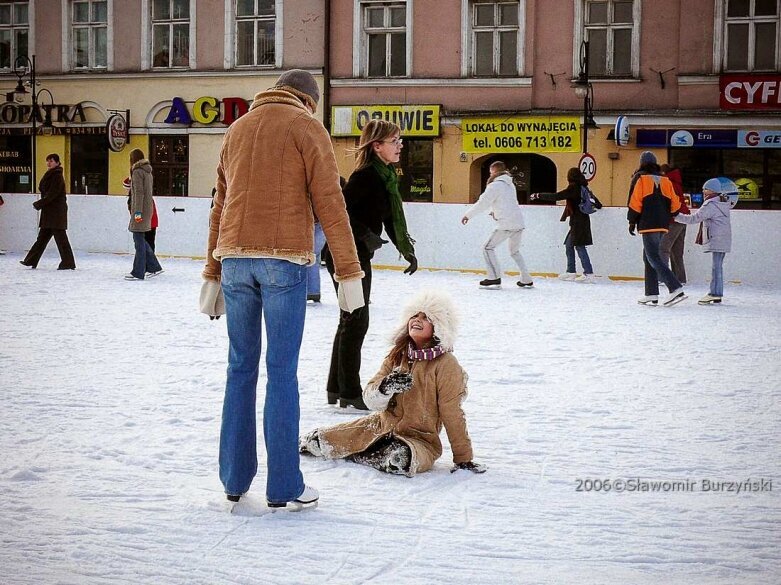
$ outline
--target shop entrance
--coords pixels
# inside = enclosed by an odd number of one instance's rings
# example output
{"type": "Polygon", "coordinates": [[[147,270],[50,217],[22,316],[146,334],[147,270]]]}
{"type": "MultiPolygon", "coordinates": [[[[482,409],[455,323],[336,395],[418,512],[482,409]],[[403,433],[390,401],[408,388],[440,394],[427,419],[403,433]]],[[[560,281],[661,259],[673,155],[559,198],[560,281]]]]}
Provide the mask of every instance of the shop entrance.
{"type": "Polygon", "coordinates": [[[513,178],[519,204],[527,204],[529,200],[529,194],[537,192],[556,192],[557,169],[554,163],[549,159],[543,156],[535,154],[495,154],[485,158],[481,166],[481,193],[484,189],[490,173],[489,168],[494,161],[500,160],[505,162],[513,178]]]}
{"type": "Polygon", "coordinates": [[[106,194],[108,190],[108,153],[106,141],[106,137],[102,135],[72,135],[71,140],[71,193],[78,194],[106,194]]]}
{"type": "Polygon", "coordinates": [[[0,192],[9,193],[27,193],[31,191],[31,163],[32,159],[30,136],[12,136],[0,136],[0,192]]]}

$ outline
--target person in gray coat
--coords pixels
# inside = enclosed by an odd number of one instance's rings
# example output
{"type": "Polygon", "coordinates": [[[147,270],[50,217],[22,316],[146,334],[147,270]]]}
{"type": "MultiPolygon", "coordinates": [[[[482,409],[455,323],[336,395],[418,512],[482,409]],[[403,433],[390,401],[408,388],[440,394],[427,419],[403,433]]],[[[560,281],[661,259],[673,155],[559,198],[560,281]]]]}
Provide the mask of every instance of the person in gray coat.
{"type": "Polygon", "coordinates": [[[130,152],[131,176],[130,199],[130,215],[129,230],[133,235],[135,254],[132,271],[124,277],[127,281],[144,280],[145,276],[155,276],[160,274],[163,270],[154,252],[145,237],[145,233],[150,231],[154,205],[153,200],[153,182],[152,169],[149,161],[145,159],[143,151],[135,149],[130,152]]]}
{"type": "Polygon", "coordinates": [[[723,265],[725,254],[731,251],[731,225],[730,214],[732,205],[728,193],[738,190],[733,182],[722,178],[714,178],[705,182],[703,186],[703,194],[704,202],[701,207],[688,215],[680,213],[675,217],[675,221],[684,224],[702,223],[695,242],[702,245],[704,252],[712,254],[712,276],[709,293],[697,302],[702,305],[721,303],[723,296],[723,265]]]}

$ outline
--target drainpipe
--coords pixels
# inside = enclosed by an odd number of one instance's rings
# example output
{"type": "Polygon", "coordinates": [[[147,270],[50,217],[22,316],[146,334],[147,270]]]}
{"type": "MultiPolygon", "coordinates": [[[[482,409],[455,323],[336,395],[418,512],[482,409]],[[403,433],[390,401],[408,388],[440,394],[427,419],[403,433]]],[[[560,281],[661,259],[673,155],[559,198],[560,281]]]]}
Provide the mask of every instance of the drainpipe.
{"type": "Polygon", "coordinates": [[[323,91],[323,122],[326,129],[331,133],[330,88],[330,65],[331,43],[331,0],[324,0],[324,42],[323,91]]]}

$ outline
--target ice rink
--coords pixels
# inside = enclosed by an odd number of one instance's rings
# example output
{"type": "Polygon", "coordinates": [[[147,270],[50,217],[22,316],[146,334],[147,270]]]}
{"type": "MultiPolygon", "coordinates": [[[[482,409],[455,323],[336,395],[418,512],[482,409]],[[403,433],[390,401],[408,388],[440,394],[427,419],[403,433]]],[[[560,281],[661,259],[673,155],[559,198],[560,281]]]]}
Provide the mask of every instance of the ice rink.
{"type": "MultiPolygon", "coordinates": [[[[520,290],[509,277],[501,290],[478,290],[479,275],[421,270],[413,276],[379,270],[374,273],[371,326],[364,346],[362,380],[373,376],[388,348],[388,337],[404,300],[422,287],[449,290],[463,316],[455,354],[470,376],[470,394],[464,405],[477,461],[489,466],[487,474],[451,473],[449,445],[432,471],[411,479],[387,475],[347,462],[302,458],[305,480],[322,492],[317,510],[267,513],[264,503],[265,463],[262,447],[259,473],[244,506],[229,514],[217,475],[217,450],[227,353],[225,319],[212,322],[197,311],[202,261],[163,258],[164,274],[144,282],[124,282],[132,256],[77,254],[78,271],[56,272],[56,252],[51,248],[36,271],[21,267],[18,254],[0,255],[0,332],[0,533],[0,582],[12,584],[331,584],[676,583],[698,584],[775,583],[781,578],[781,292],[728,282],[723,306],[698,306],[696,300],[708,291],[705,281],[687,285],[688,300],[672,308],[638,306],[643,283],[599,280],[593,286],[538,277],[532,290],[520,290]]],[[[323,304],[309,305],[299,371],[303,431],[357,416],[326,405],[325,382],[338,312],[331,283],[323,269],[323,304]]]]}

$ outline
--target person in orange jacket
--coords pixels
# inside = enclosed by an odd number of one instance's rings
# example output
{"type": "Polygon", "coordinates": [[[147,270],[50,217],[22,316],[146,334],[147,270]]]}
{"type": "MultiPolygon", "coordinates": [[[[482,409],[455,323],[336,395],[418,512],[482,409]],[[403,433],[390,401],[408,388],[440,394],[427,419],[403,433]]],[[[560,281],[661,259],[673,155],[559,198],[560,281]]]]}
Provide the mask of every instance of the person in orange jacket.
{"type": "Polygon", "coordinates": [[[629,224],[629,233],[634,237],[636,229],[642,235],[645,289],[645,295],[637,301],[640,304],[653,306],[658,305],[660,279],[667,287],[670,295],[662,302],[666,306],[671,306],[687,298],[681,283],[661,258],[660,247],[663,235],[667,233],[670,222],[680,209],[680,202],[669,178],[663,176],[654,154],[645,150],[640,157],[640,166],[631,180],[627,217],[629,224]]]}

